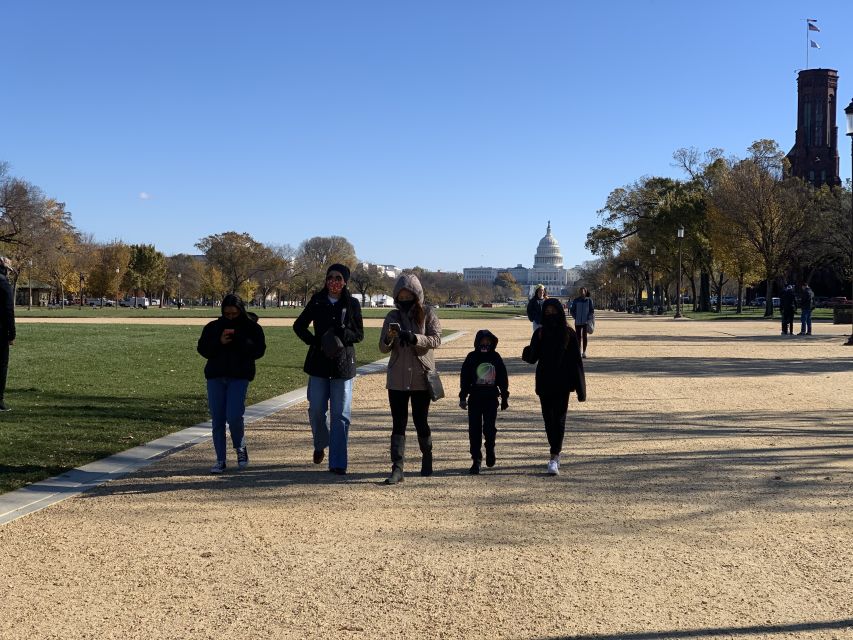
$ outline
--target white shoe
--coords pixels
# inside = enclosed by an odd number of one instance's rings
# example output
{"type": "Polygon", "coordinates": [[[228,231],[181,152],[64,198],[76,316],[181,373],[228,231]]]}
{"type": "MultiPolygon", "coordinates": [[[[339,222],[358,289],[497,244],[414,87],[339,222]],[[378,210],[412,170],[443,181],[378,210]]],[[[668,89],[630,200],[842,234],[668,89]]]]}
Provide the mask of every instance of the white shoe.
{"type": "Polygon", "coordinates": [[[583,352],[582,353],[582,358],[586,358],[587,356],[585,351],[583,352]]]}
{"type": "Polygon", "coordinates": [[[554,458],[549,460],[547,468],[547,474],[554,476],[559,475],[559,458],[554,458]]]}

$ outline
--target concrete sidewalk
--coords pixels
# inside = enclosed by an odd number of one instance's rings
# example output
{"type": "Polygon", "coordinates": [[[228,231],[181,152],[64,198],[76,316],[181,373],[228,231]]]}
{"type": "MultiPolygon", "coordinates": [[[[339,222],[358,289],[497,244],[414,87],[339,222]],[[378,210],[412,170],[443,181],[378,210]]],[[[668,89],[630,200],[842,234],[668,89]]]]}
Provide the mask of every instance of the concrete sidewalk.
{"type": "Polygon", "coordinates": [[[843,328],[821,326],[838,334],[801,339],[778,336],[777,325],[760,322],[686,322],[600,313],[586,362],[589,402],[571,405],[560,477],[544,475],[547,449],[530,367],[519,360],[531,328],[525,320],[447,321],[444,327],[469,332],[485,327],[496,333],[511,376],[510,409],[498,415],[498,466],[469,477],[466,415],[453,399],[459,366],[473,344],[463,338],[437,352],[448,397],[431,407],[437,473],[421,479],[416,438],[409,437],[406,483],[388,488],[390,415],[382,374],[357,379],[348,476],[338,477],[311,463],[311,441],[304,406],[293,406],[254,423],[248,431],[253,454],[250,468],[211,478],[209,446],[194,446],[86,493],[0,527],[0,638],[216,638],[230,636],[284,638],[607,638],[626,640],[661,638],[853,638],[853,351],[841,346],[843,328]]]}

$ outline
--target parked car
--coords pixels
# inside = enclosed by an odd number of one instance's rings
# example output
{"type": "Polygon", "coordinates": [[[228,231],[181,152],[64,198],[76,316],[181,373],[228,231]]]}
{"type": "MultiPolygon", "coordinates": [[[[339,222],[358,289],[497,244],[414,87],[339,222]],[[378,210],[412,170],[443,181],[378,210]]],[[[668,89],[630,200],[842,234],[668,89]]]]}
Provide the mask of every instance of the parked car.
{"type": "Polygon", "coordinates": [[[843,296],[835,296],[837,297],[832,297],[827,300],[826,306],[832,308],[838,306],[846,306],[852,303],[845,297],[843,296]]]}
{"type": "Polygon", "coordinates": [[[146,297],[130,297],[119,302],[121,307],[132,307],[147,309],[150,305],[150,300],[146,297]]]}
{"type": "Polygon", "coordinates": [[[764,307],[766,304],[766,298],[764,297],[757,297],[752,301],[751,306],[758,307],[764,307]]]}
{"type": "Polygon", "coordinates": [[[773,297],[772,300],[772,306],[775,308],[779,308],[781,304],[780,298],[778,297],[773,297]]]}

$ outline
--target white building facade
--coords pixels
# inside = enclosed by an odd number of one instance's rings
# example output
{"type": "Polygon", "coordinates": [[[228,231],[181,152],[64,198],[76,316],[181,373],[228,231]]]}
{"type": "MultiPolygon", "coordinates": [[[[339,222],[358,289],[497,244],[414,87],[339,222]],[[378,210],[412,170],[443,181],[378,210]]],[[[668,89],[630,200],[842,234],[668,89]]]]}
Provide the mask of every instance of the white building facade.
{"type": "Polygon", "coordinates": [[[489,283],[494,282],[500,272],[509,272],[522,287],[527,287],[528,291],[537,284],[543,284],[553,294],[557,294],[570,284],[569,271],[565,268],[559,244],[552,234],[550,220],[547,226],[546,234],[540,240],[535,254],[533,268],[525,268],[520,264],[515,267],[505,268],[481,267],[467,268],[463,269],[463,278],[464,282],[489,283]]]}

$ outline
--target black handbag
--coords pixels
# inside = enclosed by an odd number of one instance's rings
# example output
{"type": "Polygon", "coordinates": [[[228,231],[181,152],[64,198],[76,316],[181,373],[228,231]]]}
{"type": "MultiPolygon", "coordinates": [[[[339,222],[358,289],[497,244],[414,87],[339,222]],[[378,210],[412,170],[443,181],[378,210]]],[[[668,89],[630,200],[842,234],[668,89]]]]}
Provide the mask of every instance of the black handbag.
{"type": "Polygon", "coordinates": [[[428,370],[426,374],[427,385],[430,395],[432,401],[436,401],[442,399],[445,395],[444,388],[437,370],[428,370]]]}
{"type": "Polygon", "coordinates": [[[325,356],[330,359],[334,359],[343,351],[344,347],[343,343],[338,336],[337,337],[331,329],[326,331],[321,338],[321,349],[325,356]]]}

